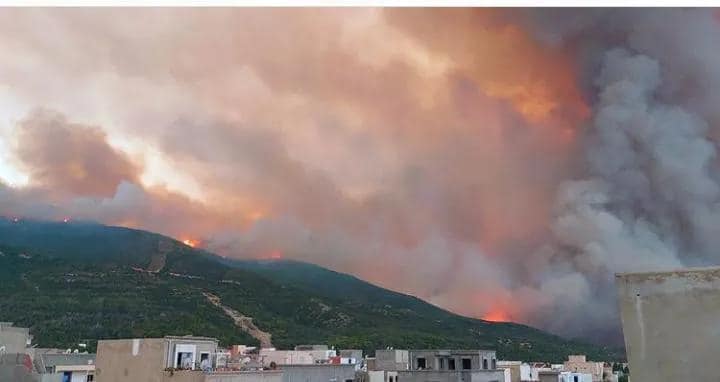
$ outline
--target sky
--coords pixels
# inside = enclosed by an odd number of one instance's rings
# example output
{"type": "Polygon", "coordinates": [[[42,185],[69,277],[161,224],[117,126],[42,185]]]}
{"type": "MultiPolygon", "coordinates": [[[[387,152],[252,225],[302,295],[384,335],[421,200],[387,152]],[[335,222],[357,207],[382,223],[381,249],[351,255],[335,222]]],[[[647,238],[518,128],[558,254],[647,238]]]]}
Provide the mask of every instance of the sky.
{"type": "Polygon", "coordinates": [[[720,16],[711,9],[267,8],[57,8],[13,8],[0,11],[0,215],[57,220],[84,219],[154,231],[192,242],[226,257],[289,259],[313,262],[425,300],[458,313],[483,319],[526,323],[564,336],[609,342],[621,340],[613,280],[615,273],[717,264],[720,232],[720,177],[716,148],[719,136],[720,16]]]}

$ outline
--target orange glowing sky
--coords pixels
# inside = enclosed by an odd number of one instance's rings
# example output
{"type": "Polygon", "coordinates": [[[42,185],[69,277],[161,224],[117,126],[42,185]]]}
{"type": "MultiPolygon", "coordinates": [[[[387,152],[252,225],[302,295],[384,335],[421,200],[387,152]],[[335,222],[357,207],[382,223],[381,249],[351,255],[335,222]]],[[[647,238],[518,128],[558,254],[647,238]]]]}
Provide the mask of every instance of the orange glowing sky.
{"type": "MultiPolygon", "coordinates": [[[[413,294],[457,312],[491,320],[525,319],[523,308],[510,313],[494,300],[496,292],[515,297],[517,286],[508,281],[523,271],[520,257],[547,235],[556,187],[576,166],[576,130],[591,115],[577,83],[578,70],[568,48],[543,44],[505,10],[434,9],[38,9],[7,9],[0,14],[0,150],[0,179],[18,195],[13,199],[1,199],[0,214],[35,215],[61,220],[68,216],[157,231],[174,237],[191,247],[201,246],[224,256],[305,260],[353,274],[384,286],[413,294]],[[479,295],[466,305],[465,294],[479,295]]],[[[519,294],[533,301],[540,292],[522,289],[519,294]]]]}

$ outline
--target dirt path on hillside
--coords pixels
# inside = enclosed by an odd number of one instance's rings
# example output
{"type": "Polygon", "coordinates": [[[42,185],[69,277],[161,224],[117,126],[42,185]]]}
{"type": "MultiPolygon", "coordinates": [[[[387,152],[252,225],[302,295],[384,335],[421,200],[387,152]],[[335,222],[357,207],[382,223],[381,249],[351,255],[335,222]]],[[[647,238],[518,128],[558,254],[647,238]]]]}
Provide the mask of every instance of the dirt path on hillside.
{"type": "Polygon", "coordinates": [[[152,255],[150,263],[147,268],[147,271],[153,273],[158,273],[165,267],[167,255],[173,248],[172,242],[168,240],[159,240],[158,245],[157,252],[152,255]]]}
{"type": "Polygon", "coordinates": [[[252,322],[252,318],[241,314],[241,313],[233,309],[222,304],[220,298],[217,296],[207,292],[203,292],[203,295],[214,305],[222,309],[224,313],[233,319],[235,323],[235,325],[259,341],[261,348],[269,348],[274,347],[271,342],[271,334],[261,330],[252,322]]]}

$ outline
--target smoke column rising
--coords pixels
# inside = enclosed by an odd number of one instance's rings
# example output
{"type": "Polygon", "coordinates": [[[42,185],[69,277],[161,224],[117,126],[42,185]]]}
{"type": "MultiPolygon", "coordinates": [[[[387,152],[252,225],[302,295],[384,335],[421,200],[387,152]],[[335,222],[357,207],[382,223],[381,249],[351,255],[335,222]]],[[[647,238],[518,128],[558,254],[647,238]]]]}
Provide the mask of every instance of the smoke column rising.
{"type": "Polygon", "coordinates": [[[159,231],[182,239],[201,239],[208,248],[228,257],[291,258],[319,263],[419,297],[462,314],[528,323],[564,335],[612,342],[621,339],[612,278],[615,272],[716,264],[720,225],[720,189],[716,143],[719,136],[720,24],[713,10],[632,9],[574,10],[415,9],[63,10],[7,10],[0,15],[0,91],[9,119],[0,130],[0,147],[9,147],[13,167],[29,177],[25,187],[0,186],[0,214],[55,219],[70,216],[159,231]]]}

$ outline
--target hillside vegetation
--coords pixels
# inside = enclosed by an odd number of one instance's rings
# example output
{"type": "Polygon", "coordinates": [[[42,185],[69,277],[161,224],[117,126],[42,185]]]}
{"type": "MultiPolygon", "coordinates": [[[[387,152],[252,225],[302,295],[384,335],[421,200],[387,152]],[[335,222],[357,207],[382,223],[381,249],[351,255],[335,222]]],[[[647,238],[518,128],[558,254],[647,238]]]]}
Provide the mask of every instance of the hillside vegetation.
{"type": "Polygon", "coordinates": [[[85,223],[63,223],[0,219],[0,319],[31,327],[38,346],[68,348],[79,342],[94,344],[97,339],[191,334],[218,337],[223,344],[257,344],[258,340],[239,327],[226,312],[231,311],[250,319],[256,332],[269,333],[274,346],[288,347],[304,343],[324,343],[343,348],[360,348],[369,352],[390,346],[398,348],[496,348],[501,359],[560,361],[573,352],[588,354],[591,359],[614,360],[623,358],[621,350],[569,341],[527,326],[511,323],[495,323],[455,315],[416,298],[380,288],[351,276],[331,271],[311,264],[288,261],[242,261],[225,259],[157,234],[143,231],[85,223]],[[208,300],[208,296],[216,297],[226,310],[208,300]]]}

